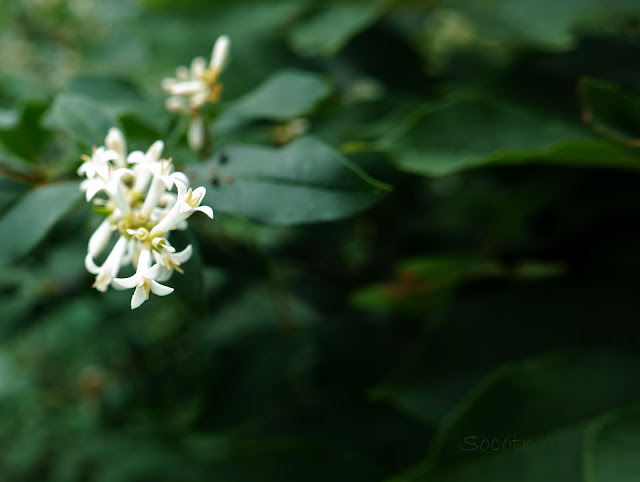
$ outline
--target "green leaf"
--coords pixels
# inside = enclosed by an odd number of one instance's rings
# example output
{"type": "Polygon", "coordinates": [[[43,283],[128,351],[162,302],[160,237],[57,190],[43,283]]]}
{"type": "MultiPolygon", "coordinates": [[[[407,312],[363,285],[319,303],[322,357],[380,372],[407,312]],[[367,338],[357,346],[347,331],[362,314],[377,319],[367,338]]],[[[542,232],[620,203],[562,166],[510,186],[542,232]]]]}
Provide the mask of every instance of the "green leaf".
{"type": "Polygon", "coordinates": [[[375,311],[411,311],[423,312],[434,301],[466,280],[491,278],[504,279],[531,279],[553,277],[563,273],[563,266],[556,263],[548,263],[526,260],[514,266],[505,266],[493,261],[472,256],[424,256],[402,261],[396,268],[395,278],[385,283],[366,286],[355,291],[350,300],[358,308],[375,311]]]}
{"type": "Polygon", "coordinates": [[[302,480],[309,482],[323,482],[330,480],[338,482],[365,481],[380,480],[380,473],[373,461],[366,458],[360,454],[344,447],[340,441],[320,441],[307,438],[288,438],[255,439],[242,443],[229,459],[217,463],[214,468],[220,479],[232,482],[302,480]]]}
{"type": "Polygon", "coordinates": [[[413,173],[431,176],[448,175],[467,169],[496,164],[546,163],[636,169],[640,168],[640,158],[630,149],[605,141],[590,138],[589,132],[579,126],[537,112],[480,95],[454,95],[439,103],[427,105],[409,118],[381,141],[381,146],[392,154],[399,169],[413,173]]]}
{"type": "Polygon", "coordinates": [[[577,25],[590,24],[601,25],[604,18],[621,18],[638,13],[637,3],[633,0],[615,0],[605,4],[597,0],[574,0],[559,4],[553,0],[540,0],[533,2],[526,0],[494,0],[488,3],[465,0],[454,0],[450,3],[458,6],[473,19],[482,35],[497,40],[522,40],[541,45],[548,48],[565,49],[572,47],[575,36],[574,32],[577,25]]]}
{"type": "Polygon", "coordinates": [[[395,477],[389,482],[421,482],[427,480],[431,482],[476,482],[481,481],[504,482],[538,482],[542,480],[552,482],[584,482],[582,466],[582,445],[585,437],[586,425],[579,425],[548,432],[538,437],[522,437],[515,433],[505,434],[499,437],[489,438],[469,435],[461,442],[460,447],[472,453],[478,453],[485,456],[476,459],[469,463],[451,467],[446,470],[434,471],[426,475],[420,470],[395,477]]]}
{"type": "Polygon", "coordinates": [[[0,214],[7,208],[22,194],[28,189],[29,185],[25,183],[19,183],[6,178],[0,178],[0,214]]]}
{"type": "Polygon", "coordinates": [[[82,94],[74,93],[62,93],[57,95],[45,120],[45,125],[52,128],[60,128],[67,131],[80,142],[86,145],[102,145],[109,128],[117,125],[115,121],[98,102],[82,94]]]}
{"type": "Polygon", "coordinates": [[[394,279],[382,284],[375,284],[361,288],[352,295],[351,302],[357,307],[368,310],[382,311],[423,312],[445,292],[449,291],[466,278],[476,275],[497,275],[501,267],[473,256],[424,256],[401,262],[397,267],[394,279]]]}
{"type": "Polygon", "coordinates": [[[380,17],[385,10],[389,2],[385,1],[376,1],[376,2],[357,4],[343,4],[339,3],[328,6],[323,10],[297,26],[290,33],[290,41],[293,48],[301,54],[330,56],[336,53],[356,34],[367,27],[380,17]]]}
{"type": "Polygon", "coordinates": [[[69,91],[84,95],[100,101],[122,104],[124,105],[141,101],[142,96],[134,84],[126,80],[115,77],[107,77],[88,75],[80,75],[69,80],[66,87],[69,91]]]}
{"type": "MultiPolygon", "coordinates": [[[[528,464],[522,461],[512,468],[508,462],[493,463],[484,460],[489,455],[513,455],[514,449],[481,449],[481,440],[502,442],[508,439],[531,440],[534,446],[539,446],[557,433],[569,433],[575,430],[581,431],[586,423],[607,412],[638,400],[640,396],[640,385],[629,383],[629,376],[640,368],[640,361],[635,358],[607,352],[557,354],[502,366],[489,375],[443,422],[428,459],[408,478],[398,480],[423,480],[430,473],[430,480],[469,480],[472,473],[480,480],[534,480],[535,473],[526,471],[528,464]]],[[[553,471],[553,465],[538,468],[544,473],[553,471]]],[[[569,475],[569,480],[581,480],[569,475]]]]}
{"type": "Polygon", "coordinates": [[[320,77],[312,73],[296,70],[284,70],[274,74],[251,92],[232,103],[222,114],[215,124],[215,129],[225,129],[251,119],[265,119],[279,121],[289,120],[309,113],[319,101],[328,96],[331,90],[327,83],[320,77]]]}
{"type": "Polygon", "coordinates": [[[591,429],[585,444],[585,470],[586,480],[593,482],[636,482],[640,473],[640,412],[636,406],[633,409],[604,418],[591,429]]]}
{"type": "Polygon", "coordinates": [[[18,201],[0,221],[0,230],[3,234],[0,255],[0,267],[26,254],[42,240],[52,226],[71,209],[81,196],[77,181],[43,185],[30,191],[18,201]]]}
{"type": "Polygon", "coordinates": [[[206,184],[208,191],[204,201],[218,211],[232,213],[267,224],[284,225],[334,220],[350,216],[367,208],[383,197],[389,186],[372,179],[340,154],[319,140],[305,136],[280,149],[259,146],[243,145],[229,146],[205,163],[190,167],[185,171],[195,184],[206,184]]]}
{"type": "Polygon", "coordinates": [[[20,115],[16,110],[12,109],[0,109],[0,129],[4,130],[11,129],[15,128],[18,124],[20,119],[20,115]]]}
{"type": "Polygon", "coordinates": [[[592,126],[595,131],[609,138],[627,145],[640,147],[640,98],[625,91],[615,84],[590,78],[581,78],[579,86],[582,105],[583,119],[592,126]]]}
{"type": "Polygon", "coordinates": [[[71,92],[88,96],[95,101],[110,119],[118,119],[125,128],[129,141],[133,137],[137,129],[152,130],[151,137],[156,136],[155,130],[163,129],[166,119],[166,111],[163,104],[156,99],[152,101],[144,94],[137,85],[127,80],[116,77],[106,77],[87,75],[80,75],[70,80],[65,87],[71,92]]]}
{"type": "Polygon", "coordinates": [[[40,101],[28,101],[23,104],[19,112],[5,111],[6,115],[2,126],[0,124],[0,142],[10,150],[22,158],[31,161],[35,161],[47,139],[47,133],[40,124],[42,116],[46,108],[46,104],[40,101]]]}

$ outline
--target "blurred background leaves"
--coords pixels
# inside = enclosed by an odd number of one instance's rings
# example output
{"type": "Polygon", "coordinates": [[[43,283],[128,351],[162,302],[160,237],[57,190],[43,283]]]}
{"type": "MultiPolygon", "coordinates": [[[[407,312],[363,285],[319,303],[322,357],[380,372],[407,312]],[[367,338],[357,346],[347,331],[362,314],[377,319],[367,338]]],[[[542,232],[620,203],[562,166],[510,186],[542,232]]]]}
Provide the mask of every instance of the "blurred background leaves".
{"type": "Polygon", "coordinates": [[[0,479],[4,481],[199,481],[366,480],[419,481],[627,481],[638,480],[639,320],[637,305],[640,227],[639,179],[640,9],[635,0],[502,1],[237,1],[230,4],[200,0],[9,0],[0,6],[0,434],[0,479]],[[204,185],[216,219],[193,219],[189,231],[176,238],[177,248],[194,243],[196,254],[172,280],[176,292],[129,311],[129,292],[96,293],[83,266],[86,244],[101,217],[82,202],[75,169],[112,125],[124,130],[131,149],[146,149],[156,138],[196,185],[204,185]],[[206,149],[196,155],[186,147],[187,120],[166,112],[160,82],[197,56],[208,56],[217,35],[232,37],[231,59],[222,76],[223,99],[203,112],[207,128],[206,149]]]}

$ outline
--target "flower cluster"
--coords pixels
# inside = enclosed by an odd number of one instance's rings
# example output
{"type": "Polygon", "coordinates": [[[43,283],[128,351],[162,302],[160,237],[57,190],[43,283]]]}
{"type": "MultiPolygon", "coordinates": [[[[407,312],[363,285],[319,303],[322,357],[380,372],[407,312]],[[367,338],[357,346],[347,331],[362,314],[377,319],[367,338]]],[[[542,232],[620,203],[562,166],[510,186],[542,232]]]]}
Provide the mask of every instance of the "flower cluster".
{"type": "Polygon", "coordinates": [[[131,301],[131,308],[135,309],[148,299],[150,291],[160,297],[170,294],[174,289],[161,283],[167,281],[175,271],[182,273],[180,266],[191,257],[193,248],[189,245],[178,253],[168,240],[171,231],[186,228],[186,219],[198,210],[213,219],[213,210],[208,206],[200,206],[206,191],[203,186],[193,190],[189,186],[189,180],[183,173],[174,171],[171,159],[162,159],[163,141],[156,141],[146,152],[136,151],[128,153],[125,139],[121,131],[111,127],[105,140],[105,146],[94,148],[92,156],[83,156],[83,163],[78,169],[78,174],[87,178],[80,183],[88,202],[92,201],[106,216],[89,240],[85,265],[88,271],[96,275],[94,287],[103,293],[110,286],[120,290],[135,288],[131,301]],[[99,266],[95,259],[105,251],[114,233],[117,239],[106,259],[99,266]],[[120,268],[132,263],[136,272],[127,278],[117,278],[120,268]],[[171,192],[175,186],[177,192],[171,192]]]}
{"type": "Polygon", "coordinates": [[[197,151],[203,147],[205,136],[205,125],[200,113],[203,106],[208,103],[214,103],[219,100],[222,90],[222,86],[218,81],[228,55],[230,44],[229,37],[223,35],[218,38],[213,47],[211,59],[208,65],[206,59],[202,57],[198,57],[193,60],[190,67],[181,66],[176,69],[176,77],[169,77],[162,80],[162,88],[171,95],[165,103],[167,109],[172,112],[187,114],[191,117],[188,133],[188,141],[191,148],[197,151]]]}

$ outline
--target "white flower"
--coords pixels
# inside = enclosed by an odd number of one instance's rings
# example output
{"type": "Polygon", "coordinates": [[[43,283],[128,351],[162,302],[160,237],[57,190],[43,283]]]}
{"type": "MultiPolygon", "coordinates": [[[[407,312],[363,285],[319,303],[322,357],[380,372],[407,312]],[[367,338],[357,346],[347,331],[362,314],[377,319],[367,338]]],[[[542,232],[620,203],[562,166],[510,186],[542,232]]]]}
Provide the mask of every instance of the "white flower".
{"type": "Polygon", "coordinates": [[[144,153],[141,151],[132,151],[127,157],[127,162],[135,165],[134,170],[136,174],[136,183],[133,190],[140,191],[145,189],[151,177],[151,166],[155,165],[161,158],[164,147],[163,141],[158,140],[144,153]]]}
{"type": "Polygon", "coordinates": [[[157,275],[156,280],[161,281],[166,281],[171,277],[174,271],[176,271],[182,274],[183,270],[179,266],[186,262],[191,258],[193,251],[192,245],[188,245],[182,252],[171,252],[167,250],[163,253],[154,252],[154,256],[159,267],[158,275],[157,275]]]}
{"type": "Polygon", "coordinates": [[[96,230],[91,237],[88,244],[88,254],[94,257],[100,254],[104,249],[110,240],[113,229],[112,225],[109,219],[105,219],[96,230]]]}
{"type": "Polygon", "coordinates": [[[159,296],[165,296],[173,292],[173,288],[158,283],[155,279],[158,274],[159,268],[158,264],[151,266],[151,251],[148,249],[144,249],[140,252],[136,273],[130,277],[126,278],[117,278],[113,279],[112,283],[115,288],[120,290],[134,288],[135,290],[131,300],[131,308],[134,309],[140,306],[144,301],[148,300],[150,291],[159,296]]]}
{"type": "Polygon", "coordinates": [[[118,153],[104,147],[98,147],[100,148],[94,149],[91,157],[84,155],[81,157],[84,162],[78,167],[77,171],[78,175],[86,175],[88,179],[92,179],[98,176],[103,178],[107,177],[110,166],[110,161],[118,159],[118,153]]]}
{"type": "Polygon", "coordinates": [[[126,141],[122,133],[119,129],[115,128],[110,128],[107,135],[105,139],[105,147],[110,150],[118,154],[116,159],[118,167],[126,167],[127,150],[127,146],[126,141]]]}
{"type": "Polygon", "coordinates": [[[96,275],[96,280],[92,287],[104,293],[117,275],[122,265],[122,261],[127,243],[127,239],[122,235],[116,243],[111,252],[105,261],[102,266],[98,267],[95,263],[91,252],[88,253],[85,259],[85,268],[91,273],[96,275]]]}
{"type": "Polygon", "coordinates": [[[205,131],[204,122],[199,112],[205,104],[218,102],[222,91],[222,86],[218,81],[228,57],[230,46],[230,40],[228,36],[222,35],[216,41],[213,47],[210,61],[208,65],[204,57],[196,57],[191,63],[190,68],[181,65],[176,71],[176,77],[168,77],[162,80],[162,88],[171,95],[165,102],[165,107],[171,112],[191,115],[190,125],[188,133],[189,146],[195,150],[200,150],[204,146],[205,131]]]}
{"type": "Polygon", "coordinates": [[[207,206],[200,206],[201,203],[206,193],[205,187],[198,187],[196,190],[188,189],[184,183],[177,181],[176,184],[178,191],[178,196],[176,202],[164,217],[150,232],[150,236],[162,236],[167,232],[175,228],[181,222],[191,216],[194,212],[198,211],[202,212],[212,219],[213,217],[213,211],[211,207],[207,206]]]}
{"type": "Polygon", "coordinates": [[[135,151],[127,155],[125,138],[117,128],[111,128],[105,141],[109,148],[99,147],[94,149],[91,157],[83,156],[84,163],[78,168],[78,173],[87,177],[81,184],[81,190],[85,191],[87,199],[99,207],[107,216],[89,239],[85,265],[88,271],[97,276],[93,287],[104,292],[111,286],[120,289],[135,288],[130,307],[136,308],[149,298],[149,292],[163,297],[173,292],[173,288],[158,283],[168,280],[175,271],[184,273],[180,265],[188,260],[192,254],[194,248],[190,245],[178,253],[168,240],[171,231],[186,228],[188,218],[193,212],[200,211],[213,218],[213,210],[207,206],[200,206],[205,193],[204,186],[191,191],[188,178],[182,172],[174,172],[172,161],[161,158],[164,145],[162,141],[157,141],[145,152],[135,151]],[[99,265],[96,260],[108,246],[114,232],[118,233],[118,239],[103,263],[99,265]],[[136,273],[128,278],[117,278],[120,269],[131,263],[135,265],[136,273]],[[177,193],[171,192],[175,185],[177,193]]]}

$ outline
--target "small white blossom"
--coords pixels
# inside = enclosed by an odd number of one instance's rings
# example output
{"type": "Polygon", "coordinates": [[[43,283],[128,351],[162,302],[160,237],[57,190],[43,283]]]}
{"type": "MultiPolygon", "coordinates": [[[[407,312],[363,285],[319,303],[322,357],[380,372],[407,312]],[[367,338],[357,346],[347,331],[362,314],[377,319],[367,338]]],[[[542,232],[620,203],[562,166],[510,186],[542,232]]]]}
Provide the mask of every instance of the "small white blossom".
{"type": "Polygon", "coordinates": [[[164,144],[158,140],[145,152],[137,151],[127,154],[125,138],[119,129],[111,128],[105,140],[105,147],[94,148],[92,156],[83,156],[84,163],[78,168],[78,174],[87,178],[80,184],[88,199],[106,213],[106,217],[90,238],[85,263],[87,270],[96,276],[93,287],[104,292],[111,286],[121,290],[135,288],[131,301],[131,308],[135,309],[148,299],[151,292],[161,297],[170,294],[174,289],[159,283],[169,280],[174,271],[183,272],[181,266],[192,256],[193,248],[190,244],[178,253],[168,240],[171,230],[186,229],[188,216],[199,210],[212,218],[214,213],[210,207],[200,205],[205,193],[204,186],[193,190],[189,186],[189,180],[182,172],[175,172],[171,159],[161,159],[164,144]],[[100,266],[95,260],[105,251],[115,232],[118,238],[104,262],[100,266]],[[136,270],[135,274],[127,278],[117,278],[122,267],[132,263],[136,270]],[[177,192],[171,192],[175,185],[177,192]]]}
{"type": "Polygon", "coordinates": [[[130,277],[126,278],[116,278],[111,281],[115,288],[121,290],[135,288],[131,301],[131,308],[134,309],[138,307],[149,298],[149,293],[152,292],[159,296],[165,296],[173,292],[173,288],[161,284],[156,281],[158,274],[159,268],[158,264],[151,266],[151,250],[143,248],[139,255],[136,273],[130,277]]]}
{"type": "Polygon", "coordinates": [[[188,190],[185,184],[178,180],[176,184],[178,191],[178,196],[176,202],[163,218],[151,229],[150,236],[162,236],[171,230],[176,229],[177,225],[197,211],[204,212],[209,218],[213,218],[213,210],[208,206],[200,206],[201,203],[206,193],[206,189],[202,187],[197,188],[195,191],[190,188],[188,190]]]}
{"type": "Polygon", "coordinates": [[[119,129],[115,128],[110,128],[107,135],[105,139],[105,147],[110,150],[116,153],[118,157],[115,159],[117,163],[118,167],[126,167],[127,163],[126,161],[127,155],[127,146],[126,141],[122,133],[119,129]]]}
{"type": "Polygon", "coordinates": [[[213,47],[209,65],[203,57],[196,57],[191,63],[190,67],[181,66],[176,69],[176,77],[168,77],[162,80],[162,88],[171,95],[165,102],[165,106],[170,112],[190,115],[190,126],[188,132],[189,146],[194,150],[199,150],[204,146],[205,132],[204,122],[200,114],[202,107],[208,103],[214,103],[219,100],[222,90],[222,86],[218,81],[228,57],[230,46],[230,40],[228,36],[222,35],[216,41],[213,47]]]}
{"type": "Polygon", "coordinates": [[[105,292],[110,284],[117,275],[122,265],[123,258],[127,244],[127,239],[122,235],[116,243],[111,252],[101,267],[96,265],[90,252],[87,255],[85,259],[85,268],[91,273],[96,275],[96,280],[92,287],[94,287],[100,291],[105,292]]]}
{"type": "Polygon", "coordinates": [[[189,260],[192,255],[193,251],[192,245],[188,245],[183,251],[177,253],[168,251],[161,253],[154,251],[154,256],[159,267],[159,271],[156,280],[161,281],[166,281],[171,277],[174,271],[176,271],[182,274],[183,270],[179,266],[189,260]]]}
{"type": "Polygon", "coordinates": [[[80,165],[77,170],[78,175],[86,175],[87,179],[92,179],[96,177],[100,177],[104,178],[108,176],[108,172],[111,166],[110,161],[118,160],[118,153],[104,147],[99,147],[101,148],[94,149],[91,157],[84,155],[82,156],[83,164],[80,165]]]}

